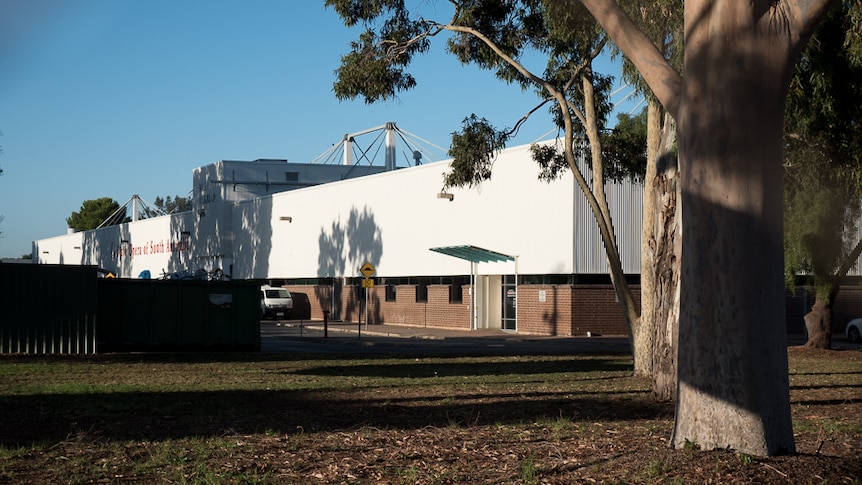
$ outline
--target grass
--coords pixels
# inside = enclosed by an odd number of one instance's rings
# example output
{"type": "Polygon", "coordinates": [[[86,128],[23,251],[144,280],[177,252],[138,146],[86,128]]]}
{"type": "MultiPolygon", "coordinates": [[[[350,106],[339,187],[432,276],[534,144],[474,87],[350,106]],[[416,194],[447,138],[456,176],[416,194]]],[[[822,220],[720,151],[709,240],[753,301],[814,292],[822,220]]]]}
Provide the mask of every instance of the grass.
{"type": "Polygon", "coordinates": [[[86,356],[0,356],[0,483],[380,483],[567,483],[582,481],[645,483],[721,482],[729,475],[740,474],[756,482],[793,478],[793,470],[802,469],[836,483],[859,475],[858,456],[862,439],[862,385],[862,354],[851,352],[820,354],[791,352],[791,403],[800,456],[768,461],[731,453],[688,452],[681,453],[666,449],[672,423],[672,404],[652,401],[649,381],[632,377],[630,356],[618,355],[420,358],[245,354],[121,354],[86,356]]]}
{"type": "Polygon", "coordinates": [[[538,482],[538,472],[536,463],[532,455],[527,455],[522,461],[520,467],[520,479],[521,483],[531,485],[538,482]]]}

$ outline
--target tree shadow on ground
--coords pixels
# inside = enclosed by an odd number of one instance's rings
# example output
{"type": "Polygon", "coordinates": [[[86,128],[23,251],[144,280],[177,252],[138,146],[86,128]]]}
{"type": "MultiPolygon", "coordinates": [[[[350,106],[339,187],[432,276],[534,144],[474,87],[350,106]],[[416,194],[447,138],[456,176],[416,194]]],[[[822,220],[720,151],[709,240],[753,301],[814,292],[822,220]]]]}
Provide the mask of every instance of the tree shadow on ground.
{"type": "MultiPolygon", "coordinates": [[[[539,361],[514,360],[506,362],[477,363],[467,366],[461,363],[430,362],[412,363],[398,366],[382,364],[340,365],[328,365],[299,370],[295,374],[327,376],[378,377],[401,378],[418,378],[452,376],[492,376],[534,374],[594,372],[624,372],[632,370],[630,364],[622,361],[594,359],[586,361],[579,359],[573,359],[568,363],[539,361]]],[[[613,378],[620,376],[609,376],[613,378]]]]}
{"type": "Polygon", "coordinates": [[[452,392],[444,396],[440,394],[370,397],[358,396],[352,392],[296,391],[274,391],[140,392],[87,394],[5,396],[0,401],[0,410],[6,418],[0,424],[0,444],[9,447],[29,446],[38,443],[56,443],[82,432],[113,441],[140,440],[166,440],[193,437],[270,432],[288,434],[300,429],[306,431],[332,431],[369,427],[388,429],[419,430],[428,427],[495,425],[564,417],[576,421],[651,419],[671,419],[672,405],[652,402],[647,391],[613,395],[604,393],[538,392],[499,395],[452,392]]]}

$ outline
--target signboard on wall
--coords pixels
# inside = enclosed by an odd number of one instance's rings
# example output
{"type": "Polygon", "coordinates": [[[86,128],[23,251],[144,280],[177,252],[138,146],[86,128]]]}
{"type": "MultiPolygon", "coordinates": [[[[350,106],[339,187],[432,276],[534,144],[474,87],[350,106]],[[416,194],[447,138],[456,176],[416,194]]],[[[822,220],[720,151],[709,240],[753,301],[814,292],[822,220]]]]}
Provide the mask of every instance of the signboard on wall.
{"type": "Polygon", "coordinates": [[[375,274],[376,270],[376,268],[369,262],[365,262],[363,266],[360,269],[360,271],[366,279],[370,278],[375,274]]]}

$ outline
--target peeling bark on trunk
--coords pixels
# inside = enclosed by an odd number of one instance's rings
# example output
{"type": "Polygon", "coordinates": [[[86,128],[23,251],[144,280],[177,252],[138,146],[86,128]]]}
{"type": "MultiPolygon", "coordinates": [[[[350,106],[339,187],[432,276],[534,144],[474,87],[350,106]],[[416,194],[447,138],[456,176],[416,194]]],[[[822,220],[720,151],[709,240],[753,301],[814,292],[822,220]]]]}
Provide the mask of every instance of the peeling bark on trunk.
{"type": "Polygon", "coordinates": [[[647,242],[654,240],[657,216],[655,209],[656,205],[656,191],[650,190],[648,181],[656,179],[656,160],[659,149],[661,134],[661,105],[654,99],[650,99],[648,104],[647,127],[647,161],[645,177],[645,187],[643,199],[643,208],[641,256],[641,319],[632,327],[635,350],[637,354],[646,357],[635,361],[634,375],[639,376],[653,376],[654,327],[655,323],[653,317],[656,300],[655,290],[656,286],[656,276],[653,269],[655,253],[655,248],[647,242]]]}
{"type": "Polygon", "coordinates": [[[832,307],[840,290],[840,282],[847,274],[862,252],[862,239],[860,239],[849,253],[844,257],[841,265],[834,276],[828,279],[828,283],[821,283],[817,290],[814,304],[811,311],[804,317],[808,338],[805,346],[814,348],[831,349],[832,333],[832,307]]]}
{"type": "Polygon", "coordinates": [[[832,310],[830,302],[823,301],[824,299],[818,295],[813,306],[811,311],[804,316],[805,323],[808,336],[805,346],[808,347],[822,349],[831,349],[832,325],[832,310]]]}
{"type": "Polygon", "coordinates": [[[680,186],[676,155],[673,151],[676,128],[668,115],[662,134],[662,154],[657,163],[657,168],[651,189],[655,194],[655,206],[652,212],[658,213],[654,236],[648,241],[653,254],[651,271],[655,279],[652,313],[653,351],[652,356],[653,366],[653,393],[658,400],[673,401],[676,397],[677,359],[676,349],[678,336],[680,283],[680,264],[681,240],[679,219],[680,215],[680,186]]]}

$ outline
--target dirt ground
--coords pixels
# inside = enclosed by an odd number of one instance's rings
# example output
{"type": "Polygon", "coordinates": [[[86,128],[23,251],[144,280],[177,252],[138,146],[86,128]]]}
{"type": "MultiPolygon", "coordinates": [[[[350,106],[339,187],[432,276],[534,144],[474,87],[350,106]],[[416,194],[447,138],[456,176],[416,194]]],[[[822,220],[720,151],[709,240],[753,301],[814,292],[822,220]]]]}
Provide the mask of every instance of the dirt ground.
{"type": "MultiPolygon", "coordinates": [[[[0,483],[225,483],[490,484],[653,483],[862,484],[862,382],[853,371],[856,385],[822,383],[814,387],[798,382],[791,396],[797,455],[765,458],[743,455],[729,451],[670,450],[668,446],[673,420],[673,405],[624,391],[609,401],[606,394],[590,396],[543,392],[531,384],[506,396],[458,387],[430,392],[426,387],[379,386],[354,393],[349,391],[327,392],[325,400],[306,399],[262,400],[260,394],[231,395],[228,407],[201,406],[187,412],[181,411],[193,395],[179,395],[164,403],[165,413],[130,413],[117,422],[88,423],[83,410],[74,430],[51,446],[8,448],[0,455],[0,483]],[[247,414],[230,413],[237,408],[251,409],[247,414]]],[[[21,436],[56,436],[58,424],[35,409],[6,415],[5,429],[15,425],[29,428],[21,436]]],[[[791,347],[791,356],[824,352],[791,347]]],[[[862,355],[854,352],[851,358],[862,363],[862,355]]],[[[89,406],[104,406],[103,401],[91,401],[89,406]]]]}

